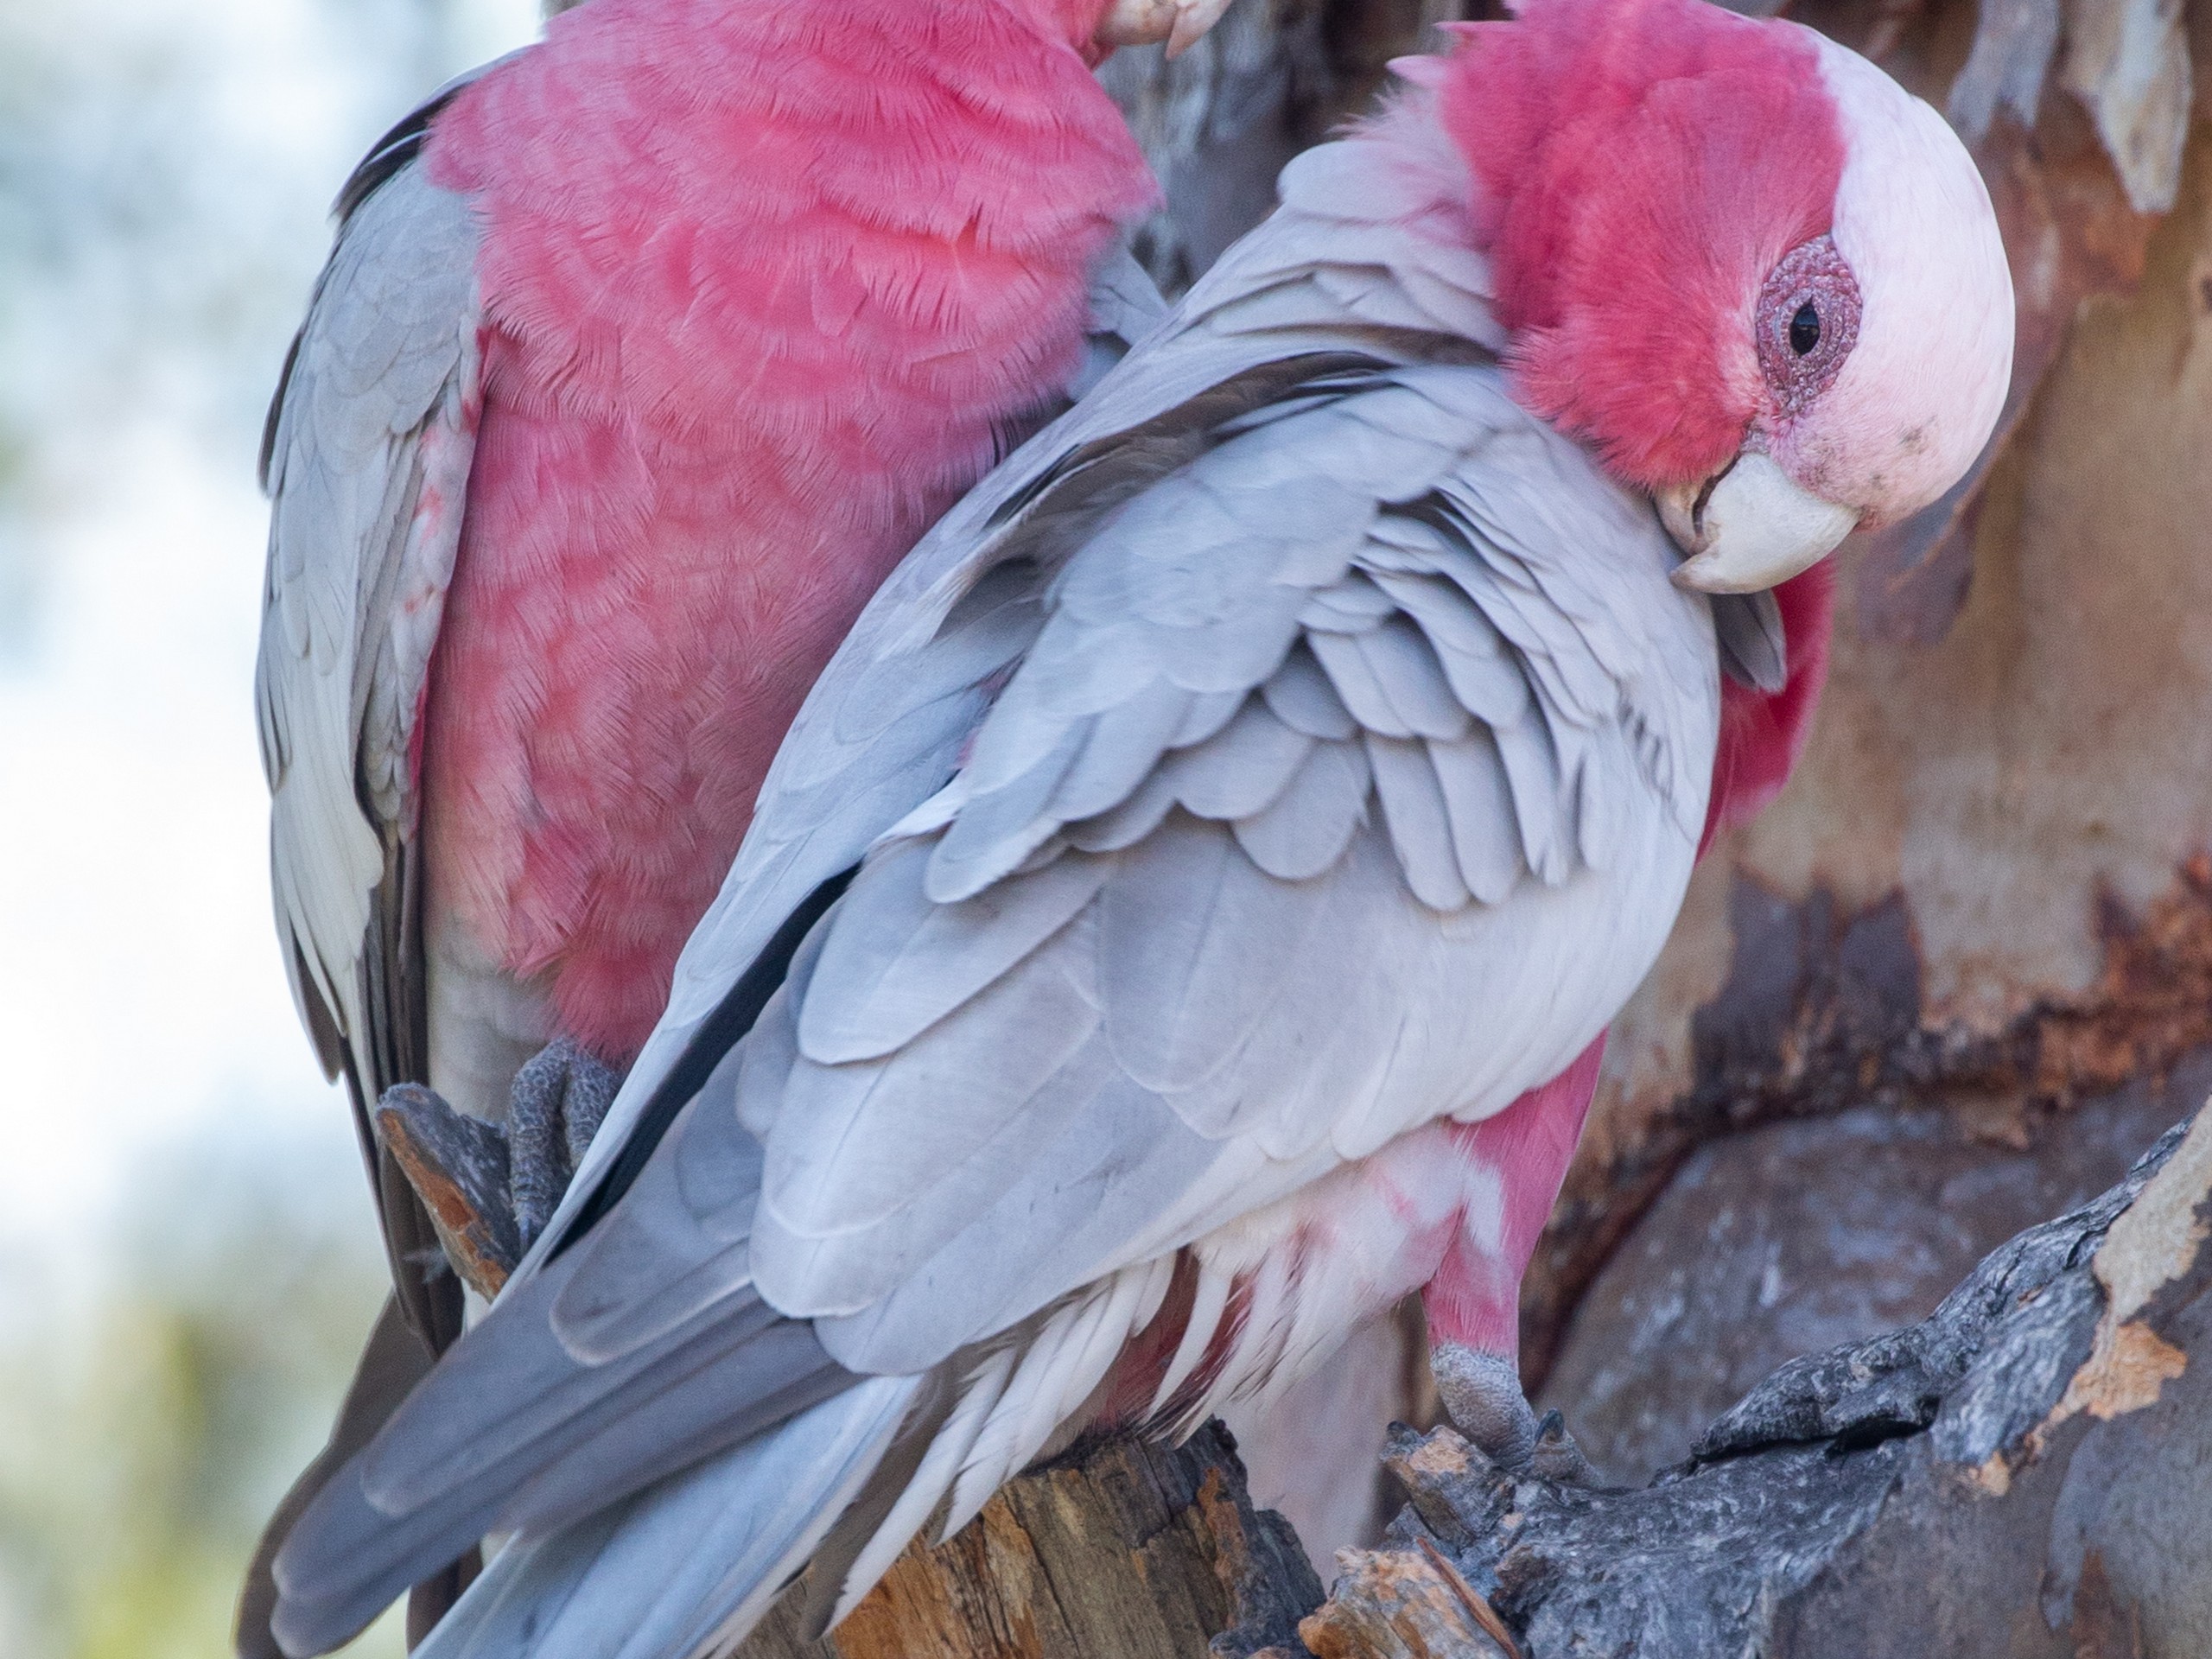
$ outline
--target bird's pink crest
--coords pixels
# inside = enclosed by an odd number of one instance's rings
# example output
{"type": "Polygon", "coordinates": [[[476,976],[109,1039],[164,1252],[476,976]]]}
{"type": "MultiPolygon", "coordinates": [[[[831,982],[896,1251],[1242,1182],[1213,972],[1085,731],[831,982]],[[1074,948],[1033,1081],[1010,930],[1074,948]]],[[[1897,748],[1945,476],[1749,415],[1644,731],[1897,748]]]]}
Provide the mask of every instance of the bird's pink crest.
{"type": "Polygon", "coordinates": [[[1786,253],[1829,230],[1847,146],[1810,39],[1788,25],[1746,20],[1697,0],[1532,0],[1514,21],[1467,26],[1439,88],[1442,119],[1475,173],[1475,231],[1491,255],[1501,318],[1516,334],[1512,367],[1526,404],[1597,448],[1616,473],[1646,487],[1695,479],[1734,454],[1763,393],[1751,316],[1764,281],[1786,253]]]}

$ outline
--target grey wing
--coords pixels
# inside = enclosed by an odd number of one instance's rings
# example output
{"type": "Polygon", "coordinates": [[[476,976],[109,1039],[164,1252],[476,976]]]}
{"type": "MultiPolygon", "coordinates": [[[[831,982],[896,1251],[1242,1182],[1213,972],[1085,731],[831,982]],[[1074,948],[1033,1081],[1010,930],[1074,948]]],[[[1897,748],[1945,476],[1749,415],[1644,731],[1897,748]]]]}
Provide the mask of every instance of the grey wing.
{"type": "Polygon", "coordinates": [[[626,1179],[652,1138],[719,1055],[730,1009],[760,1006],[745,982],[786,919],[820,887],[851,868],[881,830],[937,790],[987,701],[980,683],[1016,657],[1038,624],[1034,601],[1019,592],[1020,569],[1205,448],[1221,426],[1337,372],[1433,361],[1483,362],[1503,346],[1482,258],[1432,226],[1431,204],[1401,199],[1398,165],[1378,162],[1371,144],[1357,137],[1306,151],[1283,174],[1284,207],[1224,256],[1163,320],[1150,322],[1150,283],[1126,256],[1109,266],[1093,302],[1095,327],[1146,337],[1069,411],[1039,434],[952,509],[887,581],[810,694],[764,785],[749,836],[715,904],[686,944],[668,1007],[629,1076],[554,1221],[518,1271],[524,1274],[604,1209],[608,1175],[626,1179]],[[919,652],[943,631],[959,638],[957,651],[942,642],[924,663],[919,652]]]}
{"type": "MultiPolygon", "coordinates": [[[[474,232],[465,200],[431,185],[418,166],[378,153],[367,166],[391,170],[353,204],[315,295],[274,404],[265,448],[265,480],[273,504],[256,696],[262,752],[272,797],[271,874],[279,933],[296,1000],[327,1072],[346,1075],[359,1115],[392,1083],[426,1075],[410,742],[458,544],[478,414],[474,232]]],[[[401,1258],[435,1242],[388,1169],[378,1179],[396,1274],[419,1329],[437,1343],[419,1270],[401,1258]]]]}
{"type": "Polygon", "coordinates": [[[300,1509],[369,1437],[461,1327],[458,1282],[435,1269],[439,1244],[427,1213],[372,1131],[367,1111],[389,1084],[428,1076],[408,743],[454,558],[473,449],[477,401],[474,234],[462,202],[428,184],[416,162],[432,120],[457,91],[496,62],[444,86],[379,138],[340,192],[337,243],[287,359],[264,430],[260,469],[273,505],[256,696],[263,760],[272,794],[271,869],[277,925],[294,997],[327,1073],[345,1075],[393,1277],[393,1298],[328,1447],[268,1523],[241,1599],[235,1641],[244,1659],[274,1659],[272,1560],[300,1509]]]}
{"type": "Polygon", "coordinates": [[[918,1372],[1087,1285],[1173,1250],[1440,1116],[1484,1116],[1562,1069],[1603,1027],[1655,957],[1679,902],[1702,820],[1718,715],[1710,613],[1668,583],[1673,557],[1648,507],[1607,485],[1572,447],[1518,411],[1489,370],[1434,367],[1377,372],[1230,426],[1225,441],[1145,491],[1028,585],[1039,626],[947,786],[874,846],[745,1046],[736,1107],[767,1147],[752,1266],[771,1304],[815,1319],[831,1352],[855,1371],[918,1372]]]}

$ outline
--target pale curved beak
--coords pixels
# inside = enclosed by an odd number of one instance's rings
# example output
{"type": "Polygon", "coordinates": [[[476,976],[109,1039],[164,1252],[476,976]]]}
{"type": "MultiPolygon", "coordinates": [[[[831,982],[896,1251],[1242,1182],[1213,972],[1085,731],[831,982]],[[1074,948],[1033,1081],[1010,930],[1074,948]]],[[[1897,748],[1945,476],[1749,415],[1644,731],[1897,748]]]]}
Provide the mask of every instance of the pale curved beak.
{"type": "Polygon", "coordinates": [[[1687,557],[1671,575],[1678,587],[1709,593],[1744,594],[1767,590],[1809,567],[1834,548],[1858,523],[1858,513],[1802,489],[1768,454],[1747,450],[1716,479],[1663,488],[1656,496],[1663,524],[1687,557]]]}
{"type": "Polygon", "coordinates": [[[1225,12],[1231,0],[1115,0],[1093,37],[1100,45],[1115,48],[1166,41],[1166,57],[1175,58],[1202,37],[1225,12]]]}

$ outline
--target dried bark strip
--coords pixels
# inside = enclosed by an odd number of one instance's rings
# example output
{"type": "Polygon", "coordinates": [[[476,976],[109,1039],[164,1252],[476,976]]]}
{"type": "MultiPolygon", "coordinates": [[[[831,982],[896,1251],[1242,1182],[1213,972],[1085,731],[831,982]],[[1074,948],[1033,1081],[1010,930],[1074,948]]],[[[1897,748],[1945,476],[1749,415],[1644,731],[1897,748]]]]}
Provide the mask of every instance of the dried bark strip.
{"type": "Polygon", "coordinates": [[[834,1633],[810,1642],[802,1628],[803,1580],[739,1651],[745,1659],[1248,1659],[1297,1654],[1296,1622],[1321,1601],[1322,1589],[1290,1528],[1277,1515],[1252,1508],[1231,1439],[1217,1422],[1177,1449],[1117,1438],[1093,1443],[1011,1483],[957,1535],[938,1548],[918,1541],[834,1633]]]}

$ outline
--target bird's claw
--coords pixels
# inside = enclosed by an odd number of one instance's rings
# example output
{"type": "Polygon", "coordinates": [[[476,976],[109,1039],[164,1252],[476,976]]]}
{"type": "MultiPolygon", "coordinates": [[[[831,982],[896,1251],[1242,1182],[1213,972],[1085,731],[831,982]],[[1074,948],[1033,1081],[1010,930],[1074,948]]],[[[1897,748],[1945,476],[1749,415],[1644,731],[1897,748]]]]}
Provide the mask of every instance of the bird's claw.
{"type": "Polygon", "coordinates": [[[1455,1427],[1497,1465],[1514,1473],[1528,1468],[1538,1438],[1535,1420],[1521,1386],[1515,1362],[1506,1356],[1446,1340],[1433,1344],[1430,1362],[1442,1404],[1455,1427]]]}
{"type": "Polygon", "coordinates": [[[378,1139],[404,1172],[429,1214],[449,1264],[467,1285],[488,1300],[498,1294],[522,1253],[511,1198],[510,1147],[499,1127],[457,1112],[437,1093],[420,1084],[402,1084],[385,1092],[375,1116],[378,1139]]]}
{"type": "Polygon", "coordinates": [[[510,1154],[512,1212],[522,1249],[527,1250],[550,1221],[620,1087],[621,1077],[569,1039],[562,1036],[549,1045],[518,1070],[512,1087],[505,1129],[510,1154]]]}
{"type": "Polygon", "coordinates": [[[1097,28],[1094,41],[1101,49],[1165,42],[1168,59],[1175,58],[1202,37],[1227,10],[1229,0],[1114,0],[1097,28]]]}
{"type": "Polygon", "coordinates": [[[1558,1484],[1592,1487],[1599,1484],[1597,1473],[1567,1429],[1560,1410],[1548,1409],[1536,1426],[1535,1441],[1529,1469],[1537,1478],[1558,1484]]]}

